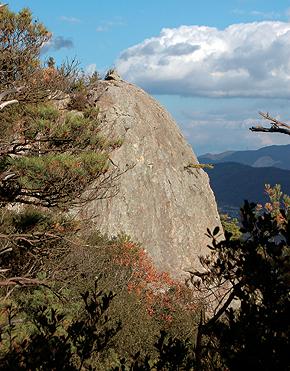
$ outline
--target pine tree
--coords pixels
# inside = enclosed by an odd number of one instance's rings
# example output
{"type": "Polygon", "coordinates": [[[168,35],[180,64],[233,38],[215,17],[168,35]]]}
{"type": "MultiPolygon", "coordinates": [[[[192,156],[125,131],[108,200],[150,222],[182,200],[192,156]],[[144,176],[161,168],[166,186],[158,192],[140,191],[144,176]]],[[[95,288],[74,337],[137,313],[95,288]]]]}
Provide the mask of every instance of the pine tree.
{"type": "MultiPolygon", "coordinates": [[[[97,110],[89,101],[86,91],[81,91],[76,87],[83,86],[83,79],[76,69],[74,62],[58,67],[44,67],[39,59],[42,46],[49,41],[51,35],[42,24],[34,20],[29,10],[25,9],[15,14],[5,7],[0,9],[0,99],[0,120],[1,124],[0,145],[0,205],[1,209],[0,260],[1,267],[11,281],[3,280],[2,285],[28,282],[15,277],[15,273],[23,275],[31,270],[29,266],[22,271],[15,268],[23,266],[23,260],[36,251],[40,251],[47,241],[55,238],[59,239],[65,228],[64,216],[61,212],[66,211],[74,205],[79,205],[93,199],[106,197],[114,193],[113,180],[116,174],[109,171],[109,152],[120,143],[102,135],[97,110]],[[65,101],[72,102],[76,88],[83,97],[82,111],[77,111],[68,103],[66,108],[65,101]],[[58,109],[61,104],[63,109],[58,109]]],[[[71,224],[67,223],[68,229],[72,228],[71,224]]]]}

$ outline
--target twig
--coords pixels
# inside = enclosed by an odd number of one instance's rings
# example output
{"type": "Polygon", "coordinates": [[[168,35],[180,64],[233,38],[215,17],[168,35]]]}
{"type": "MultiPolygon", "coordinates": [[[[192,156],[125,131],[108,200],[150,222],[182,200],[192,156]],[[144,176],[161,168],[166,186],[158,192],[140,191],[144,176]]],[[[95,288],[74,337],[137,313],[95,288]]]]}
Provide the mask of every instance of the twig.
{"type": "Polygon", "coordinates": [[[25,86],[21,86],[16,88],[16,87],[9,89],[5,90],[4,92],[0,93],[0,101],[2,101],[6,96],[14,93],[18,93],[22,91],[24,87],[25,86]]]}
{"type": "Polygon", "coordinates": [[[235,297],[236,295],[236,289],[240,287],[242,285],[239,283],[234,286],[232,291],[223,305],[216,313],[203,327],[206,329],[210,328],[225,312],[235,297]]]}
{"type": "Polygon", "coordinates": [[[261,126],[254,126],[248,129],[254,132],[263,132],[280,133],[288,135],[290,135],[290,125],[287,124],[276,119],[272,117],[267,113],[261,112],[258,113],[265,119],[269,121],[271,121],[271,127],[269,128],[261,126]]]}
{"type": "Polygon", "coordinates": [[[13,277],[2,281],[0,281],[0,287],[11,286],[17,285],[21,286],[25,286],[38,285],[44,286],[49,288],[49,286],[42,281],[41,281],[37,279],[21,277],[13,277]]]}
{"type": "Polygon", "coordinates": [[[4,109],[6,106],[11,105],[19,102],[17,101],[19,100],[14,99],[12,99],[14,100],[6,101],[0,104],[0,110],[4,109]]]}
{"type": "Polygon", "coordinates": [[[269,113],[264,113],[260,111],[259,114],[267,120],[272,121],[272,123],[277,125],[278,126],[286,127],[286,128],[290,129],[290,126],[270,116],[269,113]]]}

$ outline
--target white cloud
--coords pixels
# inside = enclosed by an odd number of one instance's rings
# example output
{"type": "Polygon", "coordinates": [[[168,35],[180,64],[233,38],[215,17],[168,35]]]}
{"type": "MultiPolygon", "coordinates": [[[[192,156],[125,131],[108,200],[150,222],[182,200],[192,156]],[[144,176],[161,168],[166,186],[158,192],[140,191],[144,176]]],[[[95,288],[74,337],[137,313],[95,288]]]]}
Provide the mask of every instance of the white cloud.
{"type": "Polygon", "coordinates": [[[283,14],[277,12],[271,11],[273,12],[265,12],[257,10],[254,10],[250,12],[250,14],[251,16],[260,17],[260,18],[269,20],[273,19],[277,19],[283,16],[283,14]]]}
{"type": "Polygon", "coordinates": [[[72,23],[81,23],[81,20],[75,17],[61,16],[60,19],[61,20],[65,22],[72,23]]]}
{"type": "Polygon", "coordinates": [[[122,18],[123,17],[116,17],[112,20],[108,21],[102,21],[100,25],[97,26],[96,31],[99,32],[106,32],[112,29],[112,28],[125,26],[126,24],[122,18]]]}
{"type": "Polygon", "coordinates": [[[43,44],[43,45],[41,49],[41,54],[44,54],[48,52],[49,51],[57,51],[61,49],[70,49],[74,47],[73,41],[62,36],[53,36],[50,40],[43,44]]]}
{"type": "Polygon", "coordinates": [[[108,31],[108,27],[104,26],[97,26],[96,31],[99,32],[104,32],[108,31]]]}
{"type": "Polygon", "coordinates": [[[267,12],[259,10],[255,10],[247,11],[243,9],[233,9],[232,12],[232,14],[239,16],[254,17],[259,19],[268,20],[277,20],[283,18],[285,14],[273,11],[267,12]]]}
{"type": "Polygon", "coordinates": [[[212,27],[200,26],[183,26],[173,29],[166,28],[162,30],[159,36],[144,40],[143,42],[125,50],[120,56],[116,64],[117,69],[124,78],[139,85],[154,94],[174,94],[188,96],[228,97],[271,97],[290,98],[290,23],[282,22],[265,21],[232,25],[223,30],[212,27]]]}

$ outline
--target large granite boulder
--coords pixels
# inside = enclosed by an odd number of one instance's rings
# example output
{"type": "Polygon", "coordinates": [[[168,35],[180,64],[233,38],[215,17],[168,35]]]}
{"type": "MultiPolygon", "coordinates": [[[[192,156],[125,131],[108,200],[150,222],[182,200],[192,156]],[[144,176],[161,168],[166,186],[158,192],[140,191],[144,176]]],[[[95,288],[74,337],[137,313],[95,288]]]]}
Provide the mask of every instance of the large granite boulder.
{"type": "Polygon", "coordinates": [[[180,278],[187,269],[198,266],[199,261],[198,257],[208,252],[207,245],[210,241],[205,235],[207,227],[211,229],[220,224],[215,198],[209,184],[208,176],[202,169],[188,166],[192,164],[198,164],[197,159],[170,115],[159,103],[141,89],[120,79],[113,78],[98,83],[93,94],[105,128],[114,136],[122,139],[123,143],[121,147],[113,151],[111,156],[112,166],[122,171],[129,167],[118,179],[118,194],[111,198],[92,201],[85,210],[86,216],[94,215],[97,219],[97,225],[101,232],[111,235],[116,235],[122,231],[131,236],[133,240],[140,242],[152,258],[158,268],[180,278]]]}

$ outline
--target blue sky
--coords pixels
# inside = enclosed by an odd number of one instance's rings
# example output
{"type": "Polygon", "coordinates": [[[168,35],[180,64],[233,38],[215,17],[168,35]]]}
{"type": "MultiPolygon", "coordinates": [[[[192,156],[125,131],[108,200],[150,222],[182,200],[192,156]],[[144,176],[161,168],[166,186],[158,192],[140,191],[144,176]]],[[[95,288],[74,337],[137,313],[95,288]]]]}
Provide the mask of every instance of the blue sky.
{"type": "Polygon", "coordinates": [[[35,16],[46,25],[53,34],[53,38],[46,55],[53,55],[59,63],[62,59],[77,57],[84,69],[90,71],[97,70],[102,73],[110,67],[116,66],[125,79],[137,84],[156,97],[171,113],[192,145],[196,153],[217,152],[235,149],[252,149],[271,144],[284,144],[289,142],[287,136],[279,135],[253,134],[247,128],[258,121],[258,110],[264,110],[286,121],[290,116],[290,0],[222,0],[218,1],[210,0],[151,0],[69,1],[11,0],[8,5],[15,11],[28,6],[35,16]]]}

